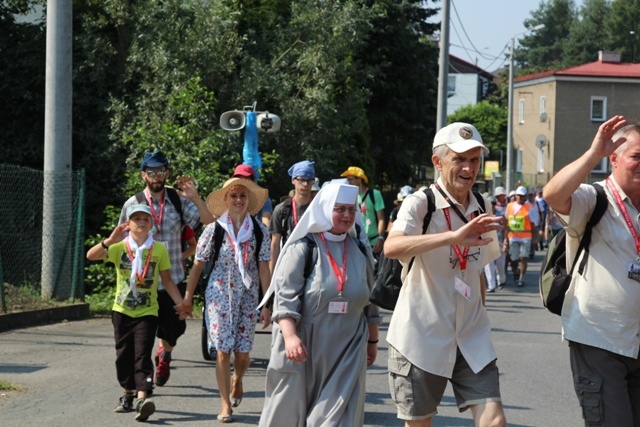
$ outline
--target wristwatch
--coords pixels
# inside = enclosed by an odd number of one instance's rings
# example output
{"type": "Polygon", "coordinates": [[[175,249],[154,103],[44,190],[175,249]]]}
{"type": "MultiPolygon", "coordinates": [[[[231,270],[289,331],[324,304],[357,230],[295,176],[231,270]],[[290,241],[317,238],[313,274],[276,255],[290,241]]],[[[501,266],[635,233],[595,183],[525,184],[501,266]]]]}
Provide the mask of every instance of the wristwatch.
{"type": "Polygon", "coordinates": [[[101,246],[106,250],[108,250],[108,246],[105,243],[105,239],[103,238],[100,243],[101,243],[101,246]]]}

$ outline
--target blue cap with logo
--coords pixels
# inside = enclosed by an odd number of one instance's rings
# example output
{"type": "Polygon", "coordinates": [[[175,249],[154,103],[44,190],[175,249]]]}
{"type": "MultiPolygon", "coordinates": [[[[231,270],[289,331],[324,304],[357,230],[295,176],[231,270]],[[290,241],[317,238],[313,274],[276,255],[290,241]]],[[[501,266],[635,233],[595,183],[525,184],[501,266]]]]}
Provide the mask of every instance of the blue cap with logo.
{"type": "Polygon", "coordinates": [[[127,209],[127,218],[129,218],[135,213],[136,213],[140,212],[145,213],[151,216],[151,212],[150,207],[146,204],[136,204],[129,206],[127,209]]]}
{"type": "Polygon", "coordinates": [[[143,171],[147,168],[153,168],[157,167],[168,166],[168,161],[164,154],[160,150],[155,152],[146,152],[140,167],[141,171],[143,171]]]}

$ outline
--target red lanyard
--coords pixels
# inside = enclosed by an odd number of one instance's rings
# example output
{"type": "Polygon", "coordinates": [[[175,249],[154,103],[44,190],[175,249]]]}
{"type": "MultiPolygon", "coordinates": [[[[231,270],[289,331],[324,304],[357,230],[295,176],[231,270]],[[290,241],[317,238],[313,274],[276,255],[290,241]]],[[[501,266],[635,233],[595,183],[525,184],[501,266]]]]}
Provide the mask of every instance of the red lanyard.
{"type": "Polygon", "coordinates": [[[327,251],[328,257],[332,267],[333,271],[337,278],[338,282],[338,290],[340,294],[343,291],[347,276],[346,274],[347,262],[347,239],[345,238],[344,242],[343,257],[342,270],[338,269],[337,263],[330,252],[324,235],[320,233],[321,240],[322,240],[327,251]]]}
{"type": "Polygon", "coordinates": [[[164,192],[164,188],[162,194],[160,201],[160,212],[157,216],[156,214],[150,193],[148,189],[145,189],[145,196],[149,205],[152,217],[153,217],[154,221],[158,227],[161,227],[165,203],[164,192]]]}
{"type": "Polygon", "coordinates": [[[636,246],[636,251],[639,257],[640,255],[640,238],[631,219],[626,207],[623,202],[619,193],[609,178],[607,178],[606,183],[612,193],[625,220],[633,238],[636,246]]]}
{"type": "MultiPolygon", "coordinates": [[[[470,247],[465,247],[464,251],[461,251],[458,245],[451,245],[459,261],[460,265],[460,271],[464,271],[466,268],[470,247]]],[[[448,226],[448,227],[451,232],[451,220],[450,215],[449,208],[444,209],[444,213],[448,226]]]]}
{"type": "Polygon", "coordinates": [[[294,196],[292,199],[292,208],[293,214],[294,228],[297,224],[298,222],[298,217],[297,206],[296,201],[294,196]]]}
{"type": "MultiPolygon", "coordinates": [[[[138,283],[143,283],[144,279],[145,278],[149,268],[152,255],[153,245],[148,250],[147,258],[143,270],[142,275],[139,275],[136,270],[136,276],[138,280],[138,283]]],[[[125,246],[127,250],[130,261],[133,262],[135,258],[128,242],[125,240],[125,246]]]]}
{"type": "MultiPolygon", "coordinates": [[[[249,242],[247,241],[244,245],[244,264],[246,267],[248,260],[248,256],[249,242]]],[[[232,249],[235,255],[235,243],[231,235],[231,233],[227,232],[227,235],[231,244],[232,249]]],[[[230,230],[231,228],[232,230],[233,225],[230,217],[228,215],[227,220],[227,224],[230,230]]]]}

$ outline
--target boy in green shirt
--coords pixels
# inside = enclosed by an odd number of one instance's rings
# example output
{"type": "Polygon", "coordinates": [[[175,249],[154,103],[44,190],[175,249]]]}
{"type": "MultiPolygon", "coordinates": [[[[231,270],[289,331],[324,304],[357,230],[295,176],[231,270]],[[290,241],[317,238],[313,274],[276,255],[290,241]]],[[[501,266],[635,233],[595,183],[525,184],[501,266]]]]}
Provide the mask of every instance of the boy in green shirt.
{"type": "Polygon", "coordinates": [[[148,396],[153,385],[153,364],[151,358],[157,325],[158,313],[157,293],[159,276],[161,277],[167,291],[176,305],[176,316],[186,311],[182,304],[182,297],[170,275],[170,263],[167,250],[164,244],[154,241],[150,233],[153,223],[149,206],[141,204],[131,205],[127,212],[128,220],[114,229],[110,236],[91,248],[86,255],[89,260],[105,260],[114,264],[117,272],[117,283],[115,299],[112,309],[112,323],[114,327],[117,378],[124,391],[114,412],[130,412],[136,409],[136,420],[145,422],[155,410],[155,404],[148,396]]]}

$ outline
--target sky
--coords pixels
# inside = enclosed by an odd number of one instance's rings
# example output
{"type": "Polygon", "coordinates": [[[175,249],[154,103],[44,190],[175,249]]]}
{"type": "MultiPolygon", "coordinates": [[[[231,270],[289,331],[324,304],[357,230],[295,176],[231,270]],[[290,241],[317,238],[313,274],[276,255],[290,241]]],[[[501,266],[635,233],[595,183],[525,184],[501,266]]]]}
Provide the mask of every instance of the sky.
{"type": "MultiPolygon", "coordinates": [[[[523,24],[526,19],[531,18],[531,13],[539,8],[541,0],[451,0],[450,5],[449,53],[490,72],[494,71],[509,64],[504,54],[508,54],[510,39],[518,34],[527,31],[523,24]]],[[[429,2],[427,7],[437,7],[441,9],[442,1],[437,3],[429,2]]],[[[438,14],[429,22],[440,22],[442,17],[438,14]]],[[[580,6],[583,0],[575,0],[575,4],[580,6]]]]}

